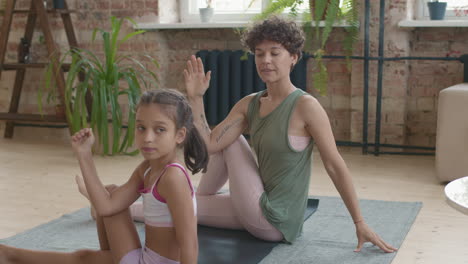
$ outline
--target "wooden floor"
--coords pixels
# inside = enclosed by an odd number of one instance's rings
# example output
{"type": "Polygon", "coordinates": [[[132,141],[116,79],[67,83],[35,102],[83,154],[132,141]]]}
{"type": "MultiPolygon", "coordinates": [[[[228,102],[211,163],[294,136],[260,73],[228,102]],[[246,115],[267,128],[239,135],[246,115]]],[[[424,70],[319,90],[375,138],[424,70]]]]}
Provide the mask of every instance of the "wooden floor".
{"type": "MultiPolygon", "coordinates": [[[[455,264],[468,263],[467,237],[468,233],[468,217],[448,206],[443,195],[443,186],[437,182],[434,173],[434,156],[400,156],[386,155],[377,157],[369,155],[361,155],[359,147],[351,149],[342,149],[342,154],[353,175],[359,198],[398,201],[423,201],[423,207],[393,262],[395,264],[421,263],[426,264],[455,264]]],[[[12,140],[0,139],[0,238],[8,237],[88,205],[86,200],[78,193],[74,180],[74,175],[79,173],[79,168],[66,141],[49,138],[47,142],[29,141],[19,137],[12,140]]],[[[123,183],[134,167],[141,161],[140,157],[98,157],[96,159],[99,174],[105,183],[123,183]]],[[[310,194],[319,195],[337,196],[337,192],[325,172],[318,153],[314,152],[314,161],[310,189],[310,194]]],[[[199,176],[194,176],[194,183],[198,184],[199,176]]]]}

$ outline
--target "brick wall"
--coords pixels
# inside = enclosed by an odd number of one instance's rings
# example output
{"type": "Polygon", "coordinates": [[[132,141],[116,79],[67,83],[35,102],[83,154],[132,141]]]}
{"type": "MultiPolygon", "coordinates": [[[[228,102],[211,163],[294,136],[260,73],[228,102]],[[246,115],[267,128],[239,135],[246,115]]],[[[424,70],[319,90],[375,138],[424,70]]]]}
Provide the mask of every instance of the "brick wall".
{"type": "MultiPolygon", "coordinates": [[[[133,18],[137,21],[145,21],[158,19],[158,0],[66,0],[70,9],[78,11],[72,14],[72,21],[80,47],[92,50],[102,57],[101,43],[99,36],[92,43],[92,33],[95,28],[110,29],[110,16],[133,18]]],[[[147,33],[135,37],[131,44],[122,45],[120,50],[122,54],[130,54],[139,58],[148,53],[159,60],[160,55],[165,53],[161,51],[165,41],[160,39],[158,34],[147,33]]],[[[37,91],[43,81],[44,69],[27,69],[20,104],[19,111],[23,113],[37,113],[37,91]]],[[[17,56],[18,42],[23,35],[27,16],[23,14],[15,14],[13,19],[11,32],[9,36],[8,47],[6,62],[17,62],[17,56]]],[[[68,137],[68,130],[64,129],[27,127],[16,127],[15,136],[34,134],[38,137],[48,139],[51,134],[57,135],[50,139],[59,138],[65,141],[68,137]]],[[[11,72],[2,72],[0,83],[0,112],[8,111],[9,104],[15,73],[11,72]]],[[[41,43],[42,33],[39,27],[39,23],[37,23],[30,50],[33,62],[45,62],[47,58],[47,52],[43,43],[41,43]]],[[[68,44],[60,15],[51,14],[49,17],[54,37],[62,52],[67,49],[68,44]]],[[[29,9],[30,0],[17,0],[16,9],[29,9]]],[[[127,22],[122,30],[122,34],[134,32],[132,24],[127,22]]],[[[55,113],[54,106],[50,104],[44,108],[45,113],[55,113]]],[[[4,122],[0,120],[0,132],[3,137],[4,122]]],[[[52,4],[52,0],[48,0],[48,5],[52,4]]]]}
{"type": "MultiPolygon", "coordinates": [[[[457,61],[392,61],[384,63],[381,143],[402,144],[425,146],[435,146],[437,102],[438,92],[442,89],[462,81],[463,75],[463,67],[457,61]]],[[[183,89],[181,72],[188,57],[201,49],[241,49],[238,35],[230,29],[194,29],[192,30],[169,30],[151,31],[137,37],[137,40],[122,48],[122,52],[138,56],[148,52],[159,60],[160,66],[156,71],[160,79],[160,86],[165,87],[183,89]]],[[[468,29],[453,28],[443,29],[432,28],[414,29],[402,29],[397,26],[399,21],[412,15],[407,12],[412,12],[415,0],[386,0],[384,57],[415,56],[456,56],[468,52],[468,29]]],[[[361,142],[362,137],[363,85],[363,60],[352,60],[352,71],[348,72],[345,60],[325,59],[329,73],[328,95],[322,97],[316,92],[309,77],[307,90],[318,98],[328,113],[336,138],[340,140],[361,142]]],[[[129,0],[69,1],[69,5],[76,8],[78,13],[72,16],[80,45],[93,50],[99,50],[99,44],[91,44],[91,32],[96,27],[107,27],[110,15],[129,16],[139,21],[170,20],[170,12],[158,12],[158,8],[165,0],[129,0]]],[[[26,89],[21,101],[21,111],[36,112],[35,95],[38,81],[42,78],[42,71],[28,74],[26,89]]],[[[375,106],[377,79],[377,62],[371,60],[369,78],[370,95],[369,102],[369,142],[374,140],[375,106]]],[[[370,56],[378,56],[378,27],[379,1],[371,1],[370,56]]],[[[5,111],[8,107],[11,90],[13,73],[3,73],[0,83],[0,111],[5,111]]],[[[16,60],[17,42],[22,35],[26,17],[20,17],[18,22],[14,22],[14,30],[10,36],[8,60],[12,61],[16,60]]],[[[326,48],[329,55],[343,55],[342,41],[344,29],[336,28],[326,48]]],[[[32,50],[37,59],[45,57],[45,52],[36,35],[32,50]]],[[[54,27],[61,46],[65,46],[65,37],[61,30],[60,21],[56,17],[54,27]]],[[[363,55],[363,33],[362,31],[353,55],[363,55]]],[[[312,59],[309,63],[309,73],[314,72],[312,59]]],[[[28,1],[18,1],[23,7],[27,6],[28,1]]],[[[128,25],[124,31],[131,32],[132,28],[128,25]]],[[[364,1],[360,0],[362,11],[364,1]]],[[[363,16],[360,24],[364,24],[363,16]]]]}
{"type": "MultiPolygon", "coordinates": [[[[452,85],[463,82],[463,65],[457,61],[424,61],[412,61],[410,64],[410,77],[408,81],[409,90],[407,104],[407,120],[406,124],[407,134],[407,142],[416,145],[431,146],[435,146],[437,115],[438,94],[443,89],[452,85]]],[[[456,28],[436,29],[422,28],[413,31],[410,39],[412,56],[427,56],[444,57],[446,56],[457,57],[463,54],[468,54],[468,28],[456,28]]]]}

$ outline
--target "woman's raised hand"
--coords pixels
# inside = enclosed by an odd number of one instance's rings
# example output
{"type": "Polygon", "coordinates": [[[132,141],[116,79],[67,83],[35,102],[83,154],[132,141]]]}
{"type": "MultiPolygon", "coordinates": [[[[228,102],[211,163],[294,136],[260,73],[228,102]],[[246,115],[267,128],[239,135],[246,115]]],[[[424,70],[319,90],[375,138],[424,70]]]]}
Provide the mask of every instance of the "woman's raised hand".
{"type": "Polygon", "coordinates": [[[186,69],[184,69],[184,76],[185,84],[187,92],[187,96],[190,98],[199,97],[203,96],[208,88],[211,76],[211,71],[208,71],[205,75],[203,63],[200,58],[196,58],[193,54],[187,62],[186,69]]]}
{"type": "Polygon", "coordinates": [[[91,128],[84,128],[74,134],[71,139],[71,144],[73,149],[75,153],[80,154],[78,153],[90,152],[93,145],[95,141],[95,139],[91,128]]]}

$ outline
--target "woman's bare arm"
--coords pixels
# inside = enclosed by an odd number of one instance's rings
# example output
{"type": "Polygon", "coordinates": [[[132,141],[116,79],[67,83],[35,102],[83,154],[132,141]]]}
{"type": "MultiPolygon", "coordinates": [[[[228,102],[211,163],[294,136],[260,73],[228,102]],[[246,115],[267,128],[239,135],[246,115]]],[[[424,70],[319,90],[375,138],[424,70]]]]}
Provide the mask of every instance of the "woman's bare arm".
{"type": "Polygon", "coordinates": [[[193,112],[194,119],[194,123],[204,139],[210,154],[221,150],[235,141],[242,133],[246,129],[247,125],[246,115],[248,106],[252,96],[248,96],[240,100],[232,109],[224,121],[219,124],[212,130],[210,128],[206,120],[206,117],[204,109],[203,96],[208,88],[211,74],[210,72],[205,73],[201,59],[194,56],[188,61],[184,74],[185,84],[187,92],[187,96],[193,112]]]}
{"type": "Polygon", "coordinates": [[[355,251],[360,251],[364,243],[368,241],[379,247],[384,251],[389,253],[395,251],[396,249],[384,241],[368,227],[362,215],[350,172],[347,166],[338,151],[327,114],[318,101],[311,96],[303,96],[299,101],[298,108],[305,123],[305,127],[314,140],[318,148],[326,170],[343,200],[355,224],[358,241],[358,245],[355,251]]]}

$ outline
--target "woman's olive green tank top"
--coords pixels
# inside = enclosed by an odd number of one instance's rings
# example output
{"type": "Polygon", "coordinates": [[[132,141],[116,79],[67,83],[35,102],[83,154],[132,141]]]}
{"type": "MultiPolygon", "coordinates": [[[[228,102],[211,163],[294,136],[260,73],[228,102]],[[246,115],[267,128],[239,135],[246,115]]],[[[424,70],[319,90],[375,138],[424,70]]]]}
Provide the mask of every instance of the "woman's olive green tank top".
{"type": "Polygon", "coordinates": [[[298,237],[302,230],[304,213],[307,205],[309,181],[311,174],[311,158],[313,142],[311,141],[307,147],[301,151],[294,150],[289,143],[288,134],[289,123],[298,99],[307,92],[297,89],[284,99],[284,101],[269,114],[263,117],[259,117],[260,98],[266,91],[259,92],[250,103],[247,112],[251,142],[258,158],[259,171],[265,190],[260,199],[260,205],[267,220],[283,234],[285,241],[291,243],[298,237]]]}

